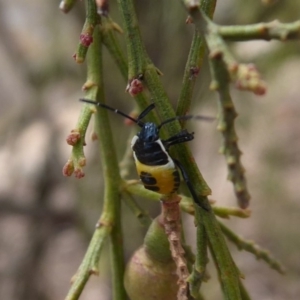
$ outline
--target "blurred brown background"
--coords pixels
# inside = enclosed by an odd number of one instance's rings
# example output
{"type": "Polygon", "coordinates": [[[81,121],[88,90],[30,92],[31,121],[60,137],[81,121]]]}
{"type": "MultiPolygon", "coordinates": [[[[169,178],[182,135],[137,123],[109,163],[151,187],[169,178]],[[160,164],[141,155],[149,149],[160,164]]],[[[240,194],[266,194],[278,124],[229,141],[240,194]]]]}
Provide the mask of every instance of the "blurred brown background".
{"type": "MultiPolygon", "coordinates": [[[[71,151],[64,138],[75,125],[81,106],[77,99],[82,97],[81,87],[85,79],[85,65],[75,65],[72,56],[76,48],[84,18],[84,5],[79,1],[74,10],[65,16],[58,8],[59,1],[8,1],[0,0],[0,91],[0,179],[0,299],[12,300],[46,300],[63,299],[69,287],[69,281],[80,263],[101,210],[102,187],[101,166],[98,156],[96,143],[87,140],[86,155],[87,159],[86,176],[81,180],[63,177],[61,170],[71,151]]],[[[287,273],[284,277],[269,268],[264,262],[258,261],[249,253],[237,251],[235,246],[231,246],[233,256],[246,278],[245,283],[253,299],[270,300],[299,299],[300,289],[300,198],[300,98],[300,42],[264,42],[231,43],[232,50],[240,61],[256,63],[268,85],[267,96],[259,97],[232,89],[232,94],[238,111],[237,128],[252,199],[251,205],[252,217],[246,220],[233,219],[225,222],[236,232],[268,249],[286,266],[287,273]]],[[[185,25],[186,14],[180,2],[157,1],[136,1],[142,34],[151,57],[163,74],[162,80],[174,104],[179,94],[183,71],[192,35],[192,26],[185,25]]],[[[191,145],[201,171],[213,191],[212,198],[220,205],[234,205],[235,201],[231,185],[226,179],[226,168],[223,157],[219,155],[220,137],[215,124],[192,123],[188,125],[196,131],[196,137],[191,145]]],[[[259,0],[251,1],[223,0],[218,3],[215,20],[221,24],[246,24],[278,19],[284,22],[294,21],[299,17],[300,3],[292,0],[278,1],[272,6],[266,6],[259,0]]],[[[132,99],[124,92],[126,84],[105,49],[104,58],[106,93],[108,103],[127,112],[133,107],[132,99]]],[[[107,246],[102,255],[99,278],[92,277],[80,299],[110,300],[110,270],[107,246]]],[[[210,80],[207,64],[202,70],[195,93],[192,114],[217,115],[216,93],[207,90],[210,80]]],[[[124,204],[124,227],[126,258],[141,244],[145,231],[124,204]]],[[[124,128],[121,117],[111,116],[120,158],[130,129],[124,128]]],[[[208,299],[221,299],[219,287],[212,267],[212,280],[203,286],[208,299]]],[[[194,244],[194,229],[192,219],[186,216],[185,221],[189,243],[194,244]]],[[[139,203],[154,216],[158,213],[158,204],[140,199],[139,203]]],[[[115,21],[121,23],[116,4],[111,3],[111,14],[115,21]]],[[[137,178],[134,170],[130,177],[137,178]]]]}

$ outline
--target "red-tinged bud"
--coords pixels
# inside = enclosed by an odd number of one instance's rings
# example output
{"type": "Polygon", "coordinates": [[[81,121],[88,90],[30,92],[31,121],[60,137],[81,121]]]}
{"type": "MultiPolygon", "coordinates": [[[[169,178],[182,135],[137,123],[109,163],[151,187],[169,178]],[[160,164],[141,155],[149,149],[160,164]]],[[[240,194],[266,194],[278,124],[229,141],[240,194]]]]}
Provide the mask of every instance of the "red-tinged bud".
{"type": "Polygon", "coordinates": [[[159,220],[159,217],[152,222],[144,241],[144,245],[135,252],[127,265],[124,280],[124,284],[128,295],[131,300],[177,300],[177,295],[178,287],[177,283],[178,277],[176,273],[176,266],[172,258],[167,237],[164,230],[163,226],[159,220]]]}
{"type": "Polygon", "coordinates": [[[66,140],[69,145],[73,146],[77,144],[80,139],[81,136],[80,135],[79,131],[76,129],[70,131],[72,132],[67,136],[66,140]]]}
{"type": "Polygon", "coordinates": [[[92,42],[93,42],[93,38],[92,35],[88,34],[90,33],[84,33],[86,34],[81,34],[80,37],[80,41],[83,46],[88,47],[89,47],[92,42]]]}
{"type": "Polygon", "coordinates": [[[195,78],[199,75],[200,69],[199,67],[191,67],[190,70],[190,79],[194,79],[195,78]]]}
{"type": "Polygon", "coordinates": [[[126,88],[126,92],[127,92],[132,96],[134,97],[135,96],[142,92],[144,87],[143,88],[143,84],[141,80],[142,79],[136,78],[132,80],[128,83],[128,84],[126,88]]]}
{"type": "Polygon", "coordinates": [[[75,177],[78,179],[80,179],[84,177],[85,175],[85,174],[82,170],[81,168],[76,168],[74,171],[75,177]]]}
{"type": "Polygon", "coordinates": [[[69,177],[73,174],[74,170],[74,166],[73,162],[74,161],[68,160],[66,164],[64,166],[62,172],[64,176],[69,177]]]}

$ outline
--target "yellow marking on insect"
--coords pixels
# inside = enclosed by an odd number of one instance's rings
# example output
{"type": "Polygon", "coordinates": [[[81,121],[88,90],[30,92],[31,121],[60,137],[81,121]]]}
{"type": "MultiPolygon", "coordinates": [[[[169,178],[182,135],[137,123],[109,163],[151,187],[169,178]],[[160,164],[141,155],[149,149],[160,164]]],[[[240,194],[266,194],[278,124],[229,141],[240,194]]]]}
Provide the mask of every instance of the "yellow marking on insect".
{"type": "Polygon", "coordinates": [[[146,189],[148,189],[164,195],[171,194],[177,191],[180,183],[180,179],[179,174],[173,162],[171,160],[168,164],[160,166],[151,166],[145,165],[136,160],[136,165],[137,171],[146,189]],[[147,179],[152,183],[147,184],[147,179]]]}

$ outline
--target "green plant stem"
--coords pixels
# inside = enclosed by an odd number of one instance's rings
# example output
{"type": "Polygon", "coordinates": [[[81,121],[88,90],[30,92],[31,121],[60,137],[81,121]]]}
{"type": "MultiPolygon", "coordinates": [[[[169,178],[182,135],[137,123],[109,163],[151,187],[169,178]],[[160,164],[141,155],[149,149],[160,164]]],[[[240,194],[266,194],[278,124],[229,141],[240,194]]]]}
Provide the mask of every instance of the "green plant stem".
{"type": "Polygon", "coordinates": [[[218,32],[223,38],[227,40],[238,41],[261,40],[266,40],[268,41],[274,39],[283,41],[295,39],[300,39],[300,20],[294,22],[288,23],[282,23],[276,20],[268,23],[261,23],[249,25],[237,26],[218,26],[218,32]]]}
{"type": "Polygon", "coordinates": [[[232,216],[233,216],[241,218],[249,218],[251,215],[251,211],[246,209],[242,209],[238,207],[227,207],[213,206],[214,213],[219,217],[226,219],[229,219],[231,215],[232,216]]]}
{"type": "Polygon", "coordinates": [[[241,296],[239,288],[239,274],[234,264],[231,256],[222,233],[214,214],[203,213],[200,215],[201,219],[196,221],[203,222],[208,239],[211,252],[215,260],[215,263],[219,274],[220,280],[223,290],[224,296],[226,300],[240,300],[241,296]]]}
{"type": "MultiPolygon", "coordinates": [[[[100,144],[100,153],[102,161],[104,177],[105,188],[103,213],[100,219],[100,224],[111,224],[112,228],[110,239],[111,239],[111,257],[113,281],[113,300],[119,300],[126,299],[126,294],[123,285],[124,265],[121,220],[121,201],[120,196],[121,180],[115,148],[113,141],[113,136],[108,116],[108,112],[104,109],[99,108],[95,117],[95,130],[101,142],[100,144]]],[[[99,75],[97,82],[97,95],[96,100],[103,103],[105,99],[103,84],[103,80],[100,72],[102,72],[102,65],[100,37],[100,31],[96,34],[99,38],[99,42],[94,47],[91,62],[88,66],[92,71],[96,72],[95,76],[99,75]]]]}
{"type": "MultiPolygon", "coordinates": [[[[233,300],[237,299],[242,300],[242,298],[240,288],[240,274],[231,256],[226,259],[226,263],[230,265],[229,269],[227,270],[231,273],[224,273],[222,269],[224,269],[219,265],[220,257],[217,257],[222,253],[216,253],[213,248],[213,247],[209,242],[209,246],[211,254],[217,270],[218,272],[219,281],[220,281],[224,297],[224,299],[229,300],[233,300]],[[234,283],[230,281],[234,279],[234,283]],[[228,278],[224,278],[224,276],[227,276],[228,278]],[[231,282],[231,284],[227,283],[231,282]],[[225,282],[228,281],[230,282],[225,282]]],[[[221,261],[223,261],[222,258],[221,261]]]]}
{"type": "Polygon", "coordinates": [[[251,298],[249,294],[248,293],[248,292],[243,284],[242,280],[240,278],[239,283],[239,287],[241,292],[241,296],[242,300],[251,300],[251,298]]]}
{"type": "Polygon", "coordinates": [[[84,153],[86,131],[91,118],[92,112],[87,106],[83,106],[81,110],[75,129],[72,130],[67,139],[68,141],[70,137],[75,137],[76,141],[75,143],[72,143],[72,149],[70,157],[64,168],[63,172],[65,176],[71,176],[74,170],[76,178],[80,178],[84,176],[84,172],[81,169],[85,166],[86,160],[84,153]]]}
{"type": "MultiPolygon", "coordinates": [[[[157,202],[161,200],[161,195],[155,192],[145,189],[143,185],[137,180],[127,180],[129,181],[124,181],[123,186],[124,192],[128,192],[130,195],[134,195],[148,199],[148,200],[157,201],[157,202]]],[[[222,207],[213,205],[212,207],[213,213],[222,218],[228,219],[232,216],[243,218],[247,218],[250,217],[250,211],[248,210],[241,209],[237,207],[222,207]]],[[[195,215],[195,207],[192,198],[186,196],[181,194],[177,195],[181,198],[180,205],[181,209],[185,212],[191,215],[195,215]]]]}
{"type": "Polygon", "coordinates": [[[106,47],[119,69],[119,70],[124,78],[127,79],[128,73],[128,67],[126,58],[124,54],[116,37],[116,33],[122,34],[123,30],[109,17],[103,17],[101,20],[101,24],[102,42],[106,47]]]}
{"type": "MultiPolygon", "coordinates": [[[[182,86],[179,98],[177,104],[176,115],[185,115],[189,111],[192,99],[192,97],[197,76],[200,71],[203,61],[205,50],[205,42],[202,37],[198,29],[195,27],[193,38],[191,45],[187,62],[185,68],[182,86]]],[[[215,9],[216,1],[206,1],[201,1],[201,6],[204,12],[211,18],[212,18],[215,9]]],[[[182,120],[180,124],[183,124],[182,120]]]]}
{"type": "Polygon", "coordinates": [[[84,258],[78,270],[72,279],[72,285],[65,299],[66,300],[78,300],[84,288],[87,281],[92,274],[98,275],[99,273],[98,265],[99,263],[100,254],[106,239],[110,233],[111,229],[109,226],[100,226],[102,227],[96,228],[89,246],[84,258]]]}
{"type": "Polygon", "coordinates": [[[128,67],[128,81],[133,80],[131,79],[136,78],[141,74],[143,74],[144,69],[147,62],[147,57],[145,48],[141,40],[141,36],[135,11],[133,3],[131,0],[118,0],[119,7],[121,14],[123,18],[123,23],[125,28],[125,32],[127,43],[128,67]]]}
{"type": "MultiPolygon", "coordinates": [[[[120,194],[121,178],[120,178],[117,159],[114,149],[112,134],[107,113],[105,109],[98,109],[96,116],[96,131],[100,141],[100,153],[102,160],[105,186],[103,211],[97,224],[96,229],[84,259],[74,279],[74,282],[67,296],[66,300],[74,300],[78,298],[82,290],[90,275],[99,273],[98,269],[100,254],[105,238],[110,234],[112,252],[111,256],[113,273],[113,299],[118,300],[127,299],[123,285],[124,263],[121,231],[120,194]]],[[[88,54],[88,78],[85,87],[87,91],[86,95],[90,100],[104,101],[104,96],[102,76],[101,36],[99,30],[94,30],[94,41],[88,54]]],[[[95,109],[89,105],[90,110],[95,109]]]]}
{"type": "Polygon", "coordinates": [[[148,213],[141,208],[132,196],[132,195],[127,192],[123,192],[122,196],[125,203],[130,209],[137,219],[139,220],[142,225],[148,228],[150,225],[152,221],[152,220],[148,213]]]}
{"type": "Polygon", "coordinates": [[[254,254],[257,259],[261,259],[265,261],[271,268],[277,271],[281,274],[282,274],[286,273],[283,267],[269,252],[269,251],[261,248],[252,241],[246,240],[241,237],[237,235],[222,223],[220,221],[219,223],[221,229],[224,234],[228,239],[229,240],[236,245],[239,250],[244,250],[253,254],[254,254]]]}
{"type": "MultiPolygon", "coordinates": [[[[92,37],[93,35],[94,30],[95,26],[99,23],[99,17],[97,13],[97,9],[96,4],[94,0],[85,0],[86,8],[86,19],[81,33],[81,37],[85,36],[88,37],[92,37]]],[[[89,43],[87,44],[85,43],[81,40],[79,44],[75,55],[74,56],[76,62],[79,63],[83,63],[85,59],[89,47],[89,43]]]]}
{"type": "Polygon", "coordinates": [[[129,137],[126,142],[126,145],[124,153],[122,158],[119,164],[120,169],[121,173],[121,177],[124,178],[128,177],[130,168],[133,166],[133,155],[131,146],[131,142],[133,138],[136,134],[136,126],[132,126],[131,133],[130,131],[129,137]]]}
{"type": "MultiPolygon", "coordinates": [[[[199,223],[197,227],[197,242],[195,262],[192,272],[189,278],[190,288],[191,295],[196,299],[198,299],[201,284],[205,278],[205,275],[206,265],[208,261],[207,254],[207,238],[204,225],[200,223],[199,223]]],[[[199,213],[197,209],[195,213],[199,213]]],[[[201,219],[199,215],[197,219],[201,219]]]]}
{"type": "MultiPolygon", "coordinates": [[[[116,32],[122,32],[122,29],[109,17],[105,18],[102,18],[102,24],[101,29],[103,37],[103,43],[106,47],[114,60],[120,71],[125,81],[127,81],[129,76],[128,73],[128,64],[126,59],[122,51],[119,43],[116,37],[116,32]]],[[[142,110],[150,104],[149,100],[145,97],[144,93],[140,93],[134,97],[137,101],[140,110],[142,110]]],[[[150,114],[152,119],[157,123],[160,123],[156,113],[152,112],[150,114]]],[[[131,42],[129,39],[127,48],[132,48],[131,42]]],[[[133,69],[138,68],[137,66],[133,69]]],[[[137,73],[136,77],[139,75],[137,73]]],[[[137,31],[134,32],[137,34],[137,31]]],[[[137,44],[139,43],[134,43],[137,44]]]]}
{"type": "Polygon", "coordinates": [[[241,152],[239,149],[237,142],[238,139],[235,131],[234,120],[237,115],[231,97],[229,87],[229,75],[221,59],[215,58],[210,60],[210,62],[212,73],[219,95],[219,119],[218,130],[221,131],[223,139],[223,144],[220,151],[225,156],[228,169],[228,178],[233,183],[236,196],[240,207],[243,208],[247,208],[250,200],[250,195],[247,188],[246,177],[245,179],[244,172],[245,172],[240,160],[241,152]]]}

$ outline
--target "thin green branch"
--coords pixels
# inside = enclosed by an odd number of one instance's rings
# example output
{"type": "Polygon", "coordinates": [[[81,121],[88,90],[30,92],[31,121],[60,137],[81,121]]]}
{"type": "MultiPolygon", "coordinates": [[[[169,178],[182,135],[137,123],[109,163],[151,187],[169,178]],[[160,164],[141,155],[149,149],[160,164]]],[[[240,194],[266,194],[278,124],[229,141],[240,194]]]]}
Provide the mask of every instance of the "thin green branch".
{"type": "Polygon", "coordinates": [[[226,40],[238,41],[261,40],[266,40],[268,41],[273,39],[283,41],[291,40],[300,38],[300,20],[294,22],[288,23],[282,23],[277,20],[267,23],[261,23],[248,25],[238,26],[218,26],[218,34],[222,36],[226,40]]]}
{"type": "Polygon", "coordinates": [[[127,192],[124,192],[122,195],[123,199],[125,203],[130,209],[135,216],[140,222],[142,225],[148,228],[150,225],[152,221],[152,220],[148,213],[142,209],[132,196],[132,195],[127,192]]]}
{"type": "MultiPolygon", "coordinates": [[[[123,33],[123,30],[109,17],[105,17],[107,18],[102,18],[102,22],[101,29],[103,37],[103,43],[107,48],[119,69],[123,77],[126,82],[128,79],[128,64],[126,59],[121,49],[120,43],[118,41],[116,37],[116,32],[123,33]]],[[[149,100],[145,97],[144,93],[138,93],[134,98],[136,99],[139,106],[140,110],[142,110],[150,104],[149,100]]],[[[159,122],[157,115],[152,111],[151,117],[156,123],[160,123],[159,122]]],[[[129,40],[128,48],[132,47],[129,40]]]]}
{"type": "MultiPolygon", "coordinates": [[[[242,218],[249,218],[251,214],[251,211],[247,209],[242,209],[238,207],[227,207],[212,205],[212,209],[215,215],[221,218],[228,219],[232,216],[242,218]]],[[[187,213],[193,215],[195,214],[195,210],[192,199],[183,195],[178,195],[182,198],[181,199],[180,205],[182,210],[187,213]]]]}
{"type": "Polygon", "coordinates": [[[225,300],[240,300],[241,296],[239,288],[239,274],[234,264],[231,256],[220,228],[214,214],[201,213],[201,219],[196,222],[203,222],[208,239],[211,252],[215,260],[215,262],[219,275],[224,294],[225,300]]]}
{"type": "Polygon", "coordinates": [[[78,45],[76,53],[74,54],[74,58],[77,63],[83,63],[85,59],[89,47],[93,42],[93,34],[95,26],[99,23],[99,17],[97,14],[97,8],[94,0],[85,0],[86,8],[86,18],[82,31],[80,35],[80,42],[78,45]]]}
{"type": "MultiPolygon", "coordinates": [[[[195,84],[196,80],[201,68],[203,61],[205,50],[205,43],[199,31],[195,28],[194,34],[189,53],[187,62],[185,68],[182,86],[179,98],[177,104],[176,115],[185,115],[188,111],[190,107],[195,84]]],[[[215,9],[216,1],[206,1],[201,1],[201,6],[204,12],[211,18],[212,18],[215,9]]]]}
{"type": "MultiPolygon", "coordinates": [[[[155,201],[157,202],[161,200],[161,195],[155,192],[145,189],[143,185],[137,180],[127,180],[129,181],[124,181],[123,186],[124,191],[128,192],[129,194],[145,198],[149,200],[155,201]]],[[[228,219],[232,216],[243,218],[247,218],[250,217],[250,211],[246,209],[241,209],[237,207],[222,207],[213,205],[212,207],[213,213],[222,218],[228,219]]],[[[185,212],[191,215],[195,215],[195,208],[194,204],[193,199],[184,195],[180,194],[178,195],[181,199],[180,204],[181,209],[185,212]]]]}
{"type": "Polygon", "coordinates": [[[65,299],[66,300],[78,300],[84,288],[87,281],[92,274],[99,275],[99,269],[98,267],[100,255],[102,249],[105,241],[111,231],[111,227],[103,224],[97,228],[94,233],[87,251],[83,260],[78,270],[72,279],[72,285],[65,299]]]}
{"type": "Polygon", "coordinates": [[[237,235],[222,223],[220,221],[219,223],[221,229],[224,234],[228,239],[229,240],[236,245],[239,250],[244,250],[253,254],[254,254],[257,259],[261,259],[265,261],[271,268],[277,271],[281,274],[282,274],[286,273],[282,265],[273,257],[272,256],[268,250],[263,249],[256,244],[252,241],[243,239],[243,238],[237,235]]]}
{"type": "Polygon", "coordinates": [[[75,129],[71,130],[71,133],[68,135],[66,140],[68,144],[72,146],[72,151],[70,156],[67,162],[63,168],[63,176],[71,176],[75,172],[75,177],[80,178],[84,177],[83,167],[84,167],[86,163],[86,159],[84,153],[85,139],[86,131],[92,115],[93,111],[85,105],[81,110],[75,129]]]}
{"type": "Polygon", "coordinates": [[[237,299],[242,300],[242,298],[240,288],[240,277],[241,275],[234,262],[231,256],[226,261],[230,266],[229,272],[233,272],[234,274],[227,273],[222,272],[222,268],[219,265],[220,258],[217,257],[221,254],[214,251],[213,247],[209,242],[209,246],[212,257],[218,273],[219,281],[220,281],[224,297],[224,299],[229,300],[233,300],[237,299]],[[231,286],[231,289],[235,287],[235,291],[229,290],[228,287],[230,287],[226,283],[227,280],[228,280],[232,281],[234,277],[234,281],[235,286],[231,286]],[[226,280],[226,276],[228,276],[228,277],[226,280]]]}
{"type": "Polygon", "coordinates": [[[238,147],[237,141],[238,139],[235,131],[234,122],[237,115],[231,97],[229,89],[229,75],[221,58],[214,58],[210,60],[211,68],[214,82],[219,94],[219,119],[218,130],[221,131],[223,139],[223,144],[220,151],[225,156],[228,169],[228,179],[233,183],[236,196],[240,207],[243,208],[247,208],[250,200],[250,195],[247,188],[246,179],[243,172],[245,172],[240,160],[241,152],[238,147]]]}
{"type": "MultiPolygon", "coordinates": [[[[197,237],[196,258],[194,266],[193,264],[193,269],[191,274],[189,278],[190,288],[190,292],[192,296],[196,299],[200,298],[199,297],[200,288],[201,284],[205,278],[206,276],[206,264],[208,263],[207,252],[207,242],[208,242],[206,234],[204,225],[200,223],[197,227],[197,237]]],[[[195,213],[198,213],[197,209],[195,213]]],[[[200,217],[199,215],[198,220],[200,217]]]]}
{"type": "Polygon", "coordinates": [[[251,300],[251,298],[248,292],[243,284],[243,283],[241,278],[239,281],[239,287],[241,292],[241,296],[242,300],[251,300]]]}
{"type": "MultiPolygon", "coordinates": [[[[109,120],[108,113],[105,109],[98,108],[95,118],[95,130],[101,142],[100,145],[100,152],[103,168],[105,189],[103,214],[99,222],[106,224],[107,222],[112,223],[111,240],[111,259],[113,280],[113,300],[121,300],[126,299],[126,295],[123,284],[124,268],[123,247],[121,221],[121,201],[120,196],[121,180],[117,157],[113,140],[113,136],[109,120]]],[[[88,64],[89,69],[99,68],[96,74],[100,74],[97,83],[97,95],[96,100],[103,103],[105,99],[104,92],[102,74],[102,68],[101,45],[99,39],[99,44],[93,48],[93,60],[91,60],[92,66],[88,64]]],[[[97,34],[100,38],[100,30],[97,34]]]]}
{"type": "Polygon", "coordinates": [[[233,216],[241,218],[249,218],[251,215],[251,211],[247,209],[242,209],[238,207],[225,207],[215,206],[214,204],[213,208],[214,212],[217,216],[225,219],[229,219],[232,215],[233,216]]]}
{"type": "Polygon", "coordinates": [[[131,0],[118,0],[119,7],[121,14],[123,18],[123,23],[125,28],[125,32],[127,44],[128,66],[128,77],[129,81],[137,77],[141,74],[143,74],[144,69],[147,62],[147,57],[145,48],[141,40],[141,36],[135,11],[133,3],[131,0]]]}
{"type": "Polygon", "coordinates": [[[129,174],[129,171],[130,169],[133,165],[133,157],[131,145],[132,138],[136,135],[136,127],[132,127],[132,129],[128,139],[127,140],[125,150],[122,158],[119,164],[121,175],[122,178],[126,178],[129,174]]]}
{"type": "Polygon", "coordinates": [[[126,58],[121,48],[116,36],[116,33],[123,34],[123,31],[121,27],[116,23],[108,16],[109,17],[103,17],[101,20],[101,25],[100,27],[102,35],[102,42],[106,47],[114,60],[120,71],[123,77],[127,80],[128,74],[128,67],[126,58]]]}
{"type": "MultiPolygon", "coordinates": [[[[127,299],[123,285],[124,263],[123,254],[120,205],[121,206],[119,189],[121,185],[121,179],[119,174],[118,163],[114,149],[112,134],[107,113],[105,109],[98,109],[97,113],[95,117],[96,132],[100,140],[100,153],[103,165],[105,186],[103,211],[84,259],[74,279],[74,282],[67,296],[66,300],[73,300],[78,299],[90,275],[99,273],[98,266],[104,239],[110,234],[112,251],[111,257],[113,273],[113,299],[118,300],[127,299]]],[[[104,101],[104,95],[102,75],[101,35],[99,30],[95,30],[93,37],[94,41],[88,54],[88,77],[86,85],[85,83],[86,96],[93,100],[104,101]]],[[[94,113],[95,108],[89,105],[85,105],[94,113]]]]}

